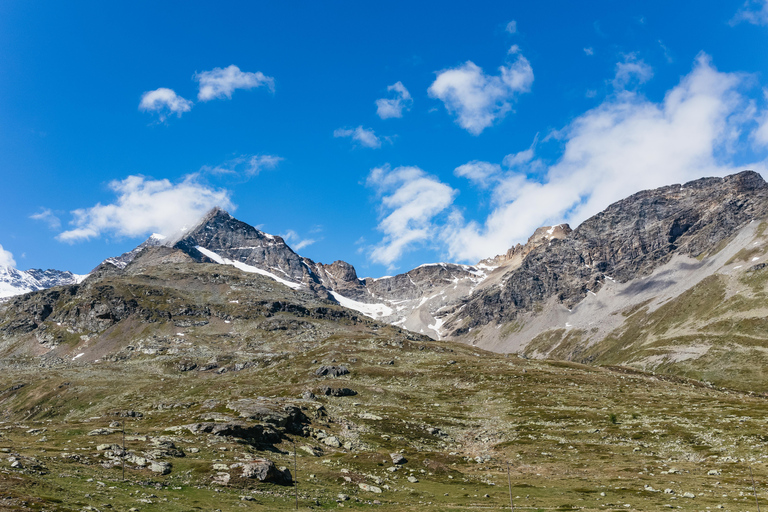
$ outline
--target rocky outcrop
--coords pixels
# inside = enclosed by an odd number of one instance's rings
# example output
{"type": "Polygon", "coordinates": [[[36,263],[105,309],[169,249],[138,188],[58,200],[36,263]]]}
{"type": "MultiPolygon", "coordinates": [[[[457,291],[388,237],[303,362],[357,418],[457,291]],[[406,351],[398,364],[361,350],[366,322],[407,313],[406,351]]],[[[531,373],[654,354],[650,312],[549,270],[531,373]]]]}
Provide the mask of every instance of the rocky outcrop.
{"type": "Polygon", "coordinates": [[[487,289],[468,298],[446,326],[454,336],[461,336],[472,328],[490,323],[513,322],[521,313],[528,312],[551,298],[571,309],[590,292],[597,292],[608,278],[622,283],[649,274],[676,254],[698,257],[716,249],[718,245],[752,220],[768,215],[768,186],[759,174],[750,170],[724,178],[704,178],[681,185],[673,185],[638,193],[614,204],[583,223],[570,234],[535,248],[526,256],[519,267],[505,275],[503,285],[487,289]]]}

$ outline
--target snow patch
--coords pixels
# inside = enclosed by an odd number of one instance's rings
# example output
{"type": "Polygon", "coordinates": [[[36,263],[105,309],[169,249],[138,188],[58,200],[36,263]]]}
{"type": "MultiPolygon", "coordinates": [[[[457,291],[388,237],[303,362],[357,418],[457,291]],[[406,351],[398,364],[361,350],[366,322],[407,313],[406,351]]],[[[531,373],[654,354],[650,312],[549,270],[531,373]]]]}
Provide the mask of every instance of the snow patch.
{"type": "Polygon", "coordinates": [[[358,311],[365,315],[375,319],[379,319],[393,314],[393,309],[384,304],[370,304],[359,302],[344,296],[336,292],[332,291],[330,292],[341,306],[358,311]]]}
{"type": "Polygon", "coordinates": [[[72,358],[73,361],[83,356],[84,354],[85,353],[80,353],[78,354],[72,358]]]}
{"type": "Polygon", "coordinates": [[[255,273],[269,277],[278,282],[293,289],[300,289],[303,287],[300,284],[282,279],[269,272],[253,266],[237,261],[227,259],[220,256],[212,251],[201,246],[196,246],[196,249],[206,256],[217,263],[231,265],[245,272],[255,273]]]}

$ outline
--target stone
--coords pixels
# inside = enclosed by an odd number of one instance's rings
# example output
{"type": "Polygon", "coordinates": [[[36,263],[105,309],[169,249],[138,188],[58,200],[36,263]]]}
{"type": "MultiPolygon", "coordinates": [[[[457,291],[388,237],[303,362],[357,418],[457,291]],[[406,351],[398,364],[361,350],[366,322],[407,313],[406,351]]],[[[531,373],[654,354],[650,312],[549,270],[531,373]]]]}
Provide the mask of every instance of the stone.
{"type": "Polygon", "coordinates": [[[339,440],[336,436],[330,436],[323,439],[322,440],[323,443],[329,446],[334,448],[338,448],[342,446],[339,440]]]}
{"type": "Polygon", "coordinates": [[[308,445],[304,445],[300,447],[301,450],[313,456],[318,457],[322,455],[322,450],[319,449],[308,445]]]}
{"type": "Polygon", "coordinates": [[[167,462],[151,461],[149,465],[150,471],[163,475],[169,474],[171,472],[172,466],[171,464],[167,462]]]}
{"type": "Polygon", "coordinates": [[[255,479],[261,481],[276,483],[282,485],[288,485],[292,483],[292,476],[290,472],[287,468],[277,468],[273,462],[269,459],[259,458],[251,461],[242,465],[242,478],[255,479]]]}
{"type": "Polygon", "coordinates": [[[364,483],[359,483],[358,486],[361,490],[365,491],[379,494],[382,493],[382,489],[379,487],[364,483]]]}
{"type": "Polygon", "coordinates": [[[321,395],[339,397],[349,396],[353,396],[357,395],[357,392],[351,389],[343,387],[339,388],[336,388],[328,386],[324,386],[318,389],[321,395]]]}
{"type": "Polygon", "coordinates": [[[408,461],[407,460],[402,454],[396,452],[390,454],[391,459],[393,463],[393,464],[397,464],[400,465],[404,464],[408,461]]]}
{"type": "Polygon", "coordinates": [[[337,377],[349,374],[350,372],[346,366],[329,366],[323,365],[316,370],[315,373],[316,376],[328,376],[337,377]]]}
{"type": "Polygon", "coordinates": [[[408,476],[407,479],[410,483],[416,483],[420,481],[414,476],[408,476]]]}

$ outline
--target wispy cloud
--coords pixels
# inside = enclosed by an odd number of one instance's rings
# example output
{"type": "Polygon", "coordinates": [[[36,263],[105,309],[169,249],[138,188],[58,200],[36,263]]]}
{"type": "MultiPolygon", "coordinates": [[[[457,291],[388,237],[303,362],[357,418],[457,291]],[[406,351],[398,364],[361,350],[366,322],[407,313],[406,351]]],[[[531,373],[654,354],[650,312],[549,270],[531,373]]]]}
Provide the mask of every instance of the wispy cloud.
{"type": "Polygon", "coordinates": [[[653,77],[653,72],[652,68],[634,54],[629,54],[624,56],[624,61],[616,64],[616,73],[612,83],[616,89],[625,89],[631,85],[639,85],[645,83],[653,77]]]}
{"type": "Polygon", "coordinates": [[[230,192],[224,189],[214,189],[199,182],[192,175],[177,183],[173,183],[166,179],[157,180],[135,175],[119,181],[112,181],[108,186],[118,196],[113,203],[104,205],[99,203],[91,207],[72,211],[73,218],[73,228],[60,233],[56,238],[61,241],[73,243],[105,235],[134,237],[156,232],[167,235],[171,235],[183,227],[191,225],[215,205],[232,210],[234,206],[230,199],[230,192]]]}
{"type": "Polygon", "coordinates": [[[730,22],[732,26],[742,22],[746,22],[757,25],[768,25],[768,0],[747,0],[734,16],[730,22]]]}
{"type": "Polygon", "coordinates": [[[30,219],[38,220],[46,223],[51,229],[56,230],[61,227],[61,222],[59,218],[51,209],[45,208],[41,208],[40,212],[30,215],[30,219]]]}
{"type": "Polygon", "coordinates": [[[458,67],[439,72],[436,79],[428,90],[430,96],[441,100],[450,114],[455,115],[457,124],[474,135],[478,135],[497,120],[503,119],[512,108],[511,103],[517,95],[529,91],[534,78],[532,69],[527,59],[520,52],[516,45],[511,47],[508,53],[510,61],[499,68],[499,75],[486,75],[479,66],[469,61],[458,67]]]}
{"type": "Polygon", "coordinates": [[[0,267],[4,267],[15,268],[16,263],[11,252],[4,249],[2,245],[0,245],[0,267]]]}
{"type": "Polygon", "coordinates": [[[203,166],[200,171],[215,174],[234,174],[245,177],[252,177],[257,175],[264,170],[271,170],[276,168],[280,162],[284,160],[282,157],[266,154],[257,154],[253,155],[243,155],[233,158],[215,166],[203,166]]]}
{"type": "Polygon", "coordinates": [[[237,89],[251,89],[264,86],[274,93],[275,79],[265,75],[261,72],[242,72],[239,67],[232,65],[225,68],[215,68],[210,71],[206,71],[195,75],[195,79],[199,82],[198,100],[203,102],[215,99],[231,99],[233,92],[237,89]]]}
{"type": "Polygon", "coordinates": [[[406,251],[414,247],[434,240],[435,230],[433,218],[450,206],[456,193],[452,188],[417,167],[399,167],[392,169],[388,166],[372,169],[367,180],[367,185],[375,190],[381,201],[381,210],[383,217],[377,227],[384,234],[384,238],[371,252],[371,257],[374,261],[391,267],[406,251]]]}
{"type": "Polygon", "coordinates": [[[517,33],[517,22],[514,20],[510,20],[507,24],[505,28],[505,31],[510,34],[514,34],[517,33]]]}
{"type": "Polygon", "coordinates": [[[175,114],[179,117],[185,112],[189,112],[193,105],[193,103],[176,94],[172,89],[166,88],[158,88],[158,89],[146,92],[142,95],[139,106],[139,111],[152,112],[157,114],[161,122],[164,122],[169,115],[175,114]]]}
{"type": "Polygon", "coordinates": [[[317,241],[314,239],[306,238],[302,238],[295,230],[289,230],[285,233],[280,235],[286,242],[294,251],[299,251],[304,248],[315,243],[317,241]]]}
{"type": "Polygon", "coordinates": [[[377,114],[381,119],[396,118],[401,118],[404,110],[410,110],[413,100],[409,92],[402,83],[399,81],[394,84],[387,87],[387,92],[394,92],[395,98],[382,98],[376,100],[377,110],[377,114]]]}
{"type": "Polygon", "coordinates": [[[594,49],[591,47],[587,47],[583,48],[584,53],[588,56],[590,56],[594,55],[594,49]]]}
{"type": "Polygon", "coordinates": [[[333,135],[337,138],[350,138],[363,146],[370,148],[381,148],[381,139],[375,134],[374,130],[365,128],[363,126],[359,126],[353,129],[341,128],[335,130],[333,135]]]}

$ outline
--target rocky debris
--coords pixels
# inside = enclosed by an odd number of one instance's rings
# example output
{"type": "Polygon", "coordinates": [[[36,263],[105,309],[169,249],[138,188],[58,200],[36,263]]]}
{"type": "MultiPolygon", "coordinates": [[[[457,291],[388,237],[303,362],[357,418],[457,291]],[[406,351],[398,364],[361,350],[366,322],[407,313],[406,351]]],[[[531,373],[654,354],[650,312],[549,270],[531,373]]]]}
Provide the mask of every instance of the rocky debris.
{"type": "Polygon", "coordinates": [[[280,434],[273,429],[267,426],[259,424],[250,424],[243,422],[229,422],[223,423],[208,422],[204,423],[198,423],[185,426],[189,431],[195,434],[206,433],[218,436],[233,437],[248,441],[253,444],[273,444],[280,441],[280,434]]]}
{"type": "Polygon", "coordinates": [[[240,399],[227,404],[228,408],[237,412],[243,418],[269,424],[280,429],[285,429],[287,432],[299,434],[303,432],[305,425],[309,424],[309,418],[302,412],[301,407],[290,404],[284,404],[276,403],[263,399],[240,399]]]}
{"type": "Polygon", "coordinates": [[[242,464],[242,478],[255,479],[260,481],[276,483],[282,485],[290,485],[292,482],[292,476],[289,470],[284,467],[277,468],[271,460],[261,458],[242,464]]]}
{"type": "Polygon", "coordinates": [[[143,413],[131,410],[121,410],[119,411],[115,411],[111,413],[114,417],[115,416],[126,418],[143,418],[143,413]]]}
{"type": "Polygon", "coordinates": [[[407,479],[410,483],[418,483],[419,481],[417,477],[410,475],[412,476],[408,476],[407,479]]]}
{"type": "Polygon", "coordinates": [[[109,435],[122,431],[118,429],[108,428],[100,428],[89,431],[87,435],[90,436],[98,436],[109,435]]]}
{"type": "Polygon", "coordinates": [[[176,366],[177,370],[181,372],[186,372],[191,371],[197,368],[197,364],[193,362],[179,362],[176,366]]]}
{"type": "Polygon", "coordinates": [[[185,457],[184,451],[179,448],[170,440],[158,439],[157,438],[152,440],[153,448],[144,452],[148,457],[153,459],[171,457],[178,458],[185,457]]]}
{"type": "Polygon", "coordinates": [[[390,454],[391,459],[393,463],[393,464],[397,464],[400,465],[404,464],[408,461],[407,460],[402,454],[398,453],[395,452],[390,454]]]}
{"type": "Polygon", "coordinates": [[[315,373],[316,376],[324,376],[339,377],[350,373],[349,369],[345,366],[329,366],[323,365],[316,370],[315,373]]]}
{"type": "Polygon", "coordinates": [[[348,396],[353,396],[357,395],[357,392],[351,389],[345,387],[337,388],[332,387],[328,386],[323,386],[318,389],[319,394],[327,396],[341,397],[348,396]]]}

